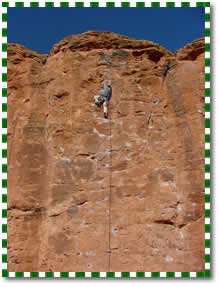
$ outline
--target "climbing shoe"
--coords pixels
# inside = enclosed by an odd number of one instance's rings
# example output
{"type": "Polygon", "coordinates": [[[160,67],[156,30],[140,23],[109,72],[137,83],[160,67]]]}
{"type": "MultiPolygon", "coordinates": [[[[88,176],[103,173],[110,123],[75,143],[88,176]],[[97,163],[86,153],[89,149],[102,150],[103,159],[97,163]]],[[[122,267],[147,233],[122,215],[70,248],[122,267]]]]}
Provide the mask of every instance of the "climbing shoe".
{"type": "Polygon", "coordinates": [[[99,107],[101,107],[101,103],[97,102],[99,103],[96,102],[95,104],[99,107]]]}
{"type": "Polygon", "coordinates": [[[107,113],[104,113],[104,118],[108,118],[108,117],[107,113]]]}

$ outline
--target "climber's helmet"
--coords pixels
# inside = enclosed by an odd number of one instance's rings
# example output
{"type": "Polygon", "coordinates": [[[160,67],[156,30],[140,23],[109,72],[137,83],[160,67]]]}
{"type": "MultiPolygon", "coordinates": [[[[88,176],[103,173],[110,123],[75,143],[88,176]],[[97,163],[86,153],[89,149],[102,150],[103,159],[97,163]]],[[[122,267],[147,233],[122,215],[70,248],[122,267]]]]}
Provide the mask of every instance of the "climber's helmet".
{"type": "Polygon", "coordinates": [[[111,80],[106,80],[105,82],[105,86],[106,85],[109,87],[111,87],[111,80]]]}

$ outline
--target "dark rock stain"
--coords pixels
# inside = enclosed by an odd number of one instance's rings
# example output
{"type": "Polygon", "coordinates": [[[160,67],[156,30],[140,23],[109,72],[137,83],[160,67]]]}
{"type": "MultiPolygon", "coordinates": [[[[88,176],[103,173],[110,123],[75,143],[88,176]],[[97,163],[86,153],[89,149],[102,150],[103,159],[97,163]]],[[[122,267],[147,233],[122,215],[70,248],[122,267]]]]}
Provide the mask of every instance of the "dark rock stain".
{"type": "Polygon", "coordinates": [[[87,179],[91,178],[94,173],[94,168],[92,162],[87,160],[79,160],[74,163],[76,175],[77,180],[78,179],[87,179]]]}
{"type": "Polygon", "coordinates": [[[71,241],[67,239],[67,238],[64,232],[59,232],[59,233],[53,236],[50,236],[48,240],[49,245],[51,245],[54,249],[57,254],[62,254],[68,250],[68,249],[71,245],[71,241]]]}
{"type": "Polygon", "coordinates": [[[174,171],[167,169],[163,169],[159,171],[161,172],[160,173],[162,180],[167,181],[173,181],[174,179],[174,171]]]}
{"type": "Polygon", "coordinates": [[[78,207],[75,205],[71,205],[67,210],[67,214],[71,216],[76,215],[74,214],[78,213],[78,207]]]}
{"type": "Polygon", "coordinates": [[[75,190],[75,186],[72,182],[72,184],[62,184],[53,186],[52,191],[52,200],[51,205],[53,206],[68,199],[72,200],[74,191],[75,190]]]}

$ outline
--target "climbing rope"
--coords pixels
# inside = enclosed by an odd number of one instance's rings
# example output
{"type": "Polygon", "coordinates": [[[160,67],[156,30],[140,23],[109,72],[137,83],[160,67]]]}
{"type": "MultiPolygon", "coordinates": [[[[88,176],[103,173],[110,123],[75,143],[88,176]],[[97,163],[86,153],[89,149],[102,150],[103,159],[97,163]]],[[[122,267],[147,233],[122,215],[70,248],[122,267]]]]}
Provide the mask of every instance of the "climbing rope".
{"type": "Polygon", "coordinates": [[[108,244],[109,258],[108,269],[110,273],[111,259],[111,195],[112,177],[112,144],[111,127],[111,110],[109,107],[109,121],[110,137],[109,136],[110,142],[110,166],[109,183],[109,210],[108,208],[109,216],[109,235],[108,244]]]}

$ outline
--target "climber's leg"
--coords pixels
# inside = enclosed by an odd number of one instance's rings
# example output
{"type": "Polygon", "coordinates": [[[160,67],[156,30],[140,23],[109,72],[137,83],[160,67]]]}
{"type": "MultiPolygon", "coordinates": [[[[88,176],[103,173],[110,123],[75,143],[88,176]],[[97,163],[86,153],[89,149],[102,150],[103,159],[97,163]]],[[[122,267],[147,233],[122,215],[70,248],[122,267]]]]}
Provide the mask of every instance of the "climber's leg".
{"type": "Polygon", "coordinates": [[[108,101],[104,101],[103,104],[104,117],[107,118],[108,118],[108,101]]]}
{"type": "Polygon", "coordinates": [[[102,103],[102,97],[98,95],[94,96],[94,101],[96,105],[100,107],[102,103]]]}
{"type": "Polygon", "coordinates": [[[94,99],[95,104],[99,102],[99,97],[101,96],[96,95],[95,94],[94,99]]]}

